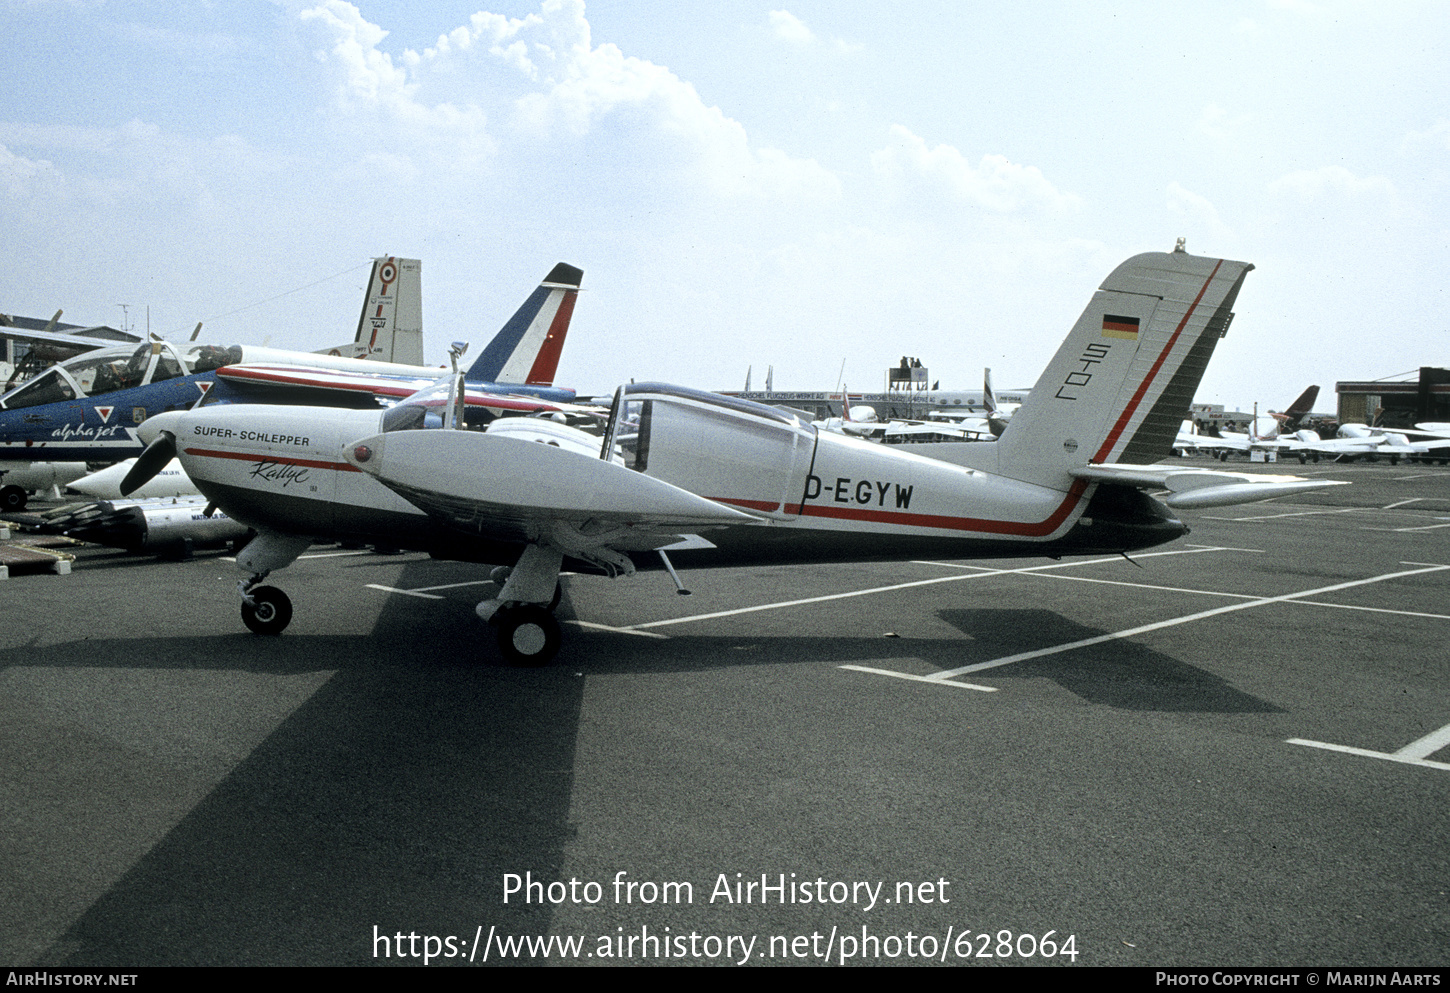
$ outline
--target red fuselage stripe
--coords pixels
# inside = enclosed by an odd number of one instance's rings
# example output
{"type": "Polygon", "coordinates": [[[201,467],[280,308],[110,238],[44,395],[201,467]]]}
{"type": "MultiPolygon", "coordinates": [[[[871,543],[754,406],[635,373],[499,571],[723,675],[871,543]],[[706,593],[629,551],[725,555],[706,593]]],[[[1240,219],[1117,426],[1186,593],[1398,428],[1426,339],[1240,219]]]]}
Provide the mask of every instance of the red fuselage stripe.
{"type": "MultiPolygon", "coordinates": [[[[1040,522],[1019,522],[878,510],[806,504],[800,516],[880,523],[893,525],[1035,537],[1049,536],[1063,523],[1089,484],[1084,480],[1074,480],[1064,499],[1048,517],[1040,522]]],[[[774,512],[780,504],[770,502],[714,497],[717,502],[768,512],[774,512]]]]}
{"type": "Polygon", "coordinates": [[[781,505],[777,502],[736,498],[712,497],[715,502],[766,512],[776,512],[781,505]]]}
{"type": "Polygon", "coordinates": [[[1168,342],[1135,392],[1131,400],[1122,413],[1102,446],[1092,460],[1095,463],[1103,463],[1115,445],[1174,346],[1180,335],[1224,261],[1220,259],[1198,293],[1168,342]]]}
{"type": "Polygon", "coordinates": [[[184,453],[191,455],[250,462],[262,462],[347,472],[359,472],[362,471],[348,463],[292,458],[272,455],[189,448],[184,453]]]}

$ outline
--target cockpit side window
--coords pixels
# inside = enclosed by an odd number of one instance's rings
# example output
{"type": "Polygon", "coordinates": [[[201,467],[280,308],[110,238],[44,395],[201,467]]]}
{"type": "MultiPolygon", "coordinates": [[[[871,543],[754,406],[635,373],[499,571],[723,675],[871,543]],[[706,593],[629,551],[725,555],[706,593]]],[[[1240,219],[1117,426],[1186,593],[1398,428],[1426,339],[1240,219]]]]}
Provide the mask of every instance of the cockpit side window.
{"type": "Polygon", "coordinates": [[[419,391],[386,411],[382,419],[382,428],[384,432],[442,428],[444,423],[444,416],[447,412],[451,386],[449,379],[445,377],[434,384],[419,391]]]}
{"type": "Polygon", "coordinates": [[[55,368],[37,377],[11,394],[4,402],[5,409],[13,409],[72,400],[77,397],[77,390],[72,381],[63,375],[60,369],[55,368]]]}

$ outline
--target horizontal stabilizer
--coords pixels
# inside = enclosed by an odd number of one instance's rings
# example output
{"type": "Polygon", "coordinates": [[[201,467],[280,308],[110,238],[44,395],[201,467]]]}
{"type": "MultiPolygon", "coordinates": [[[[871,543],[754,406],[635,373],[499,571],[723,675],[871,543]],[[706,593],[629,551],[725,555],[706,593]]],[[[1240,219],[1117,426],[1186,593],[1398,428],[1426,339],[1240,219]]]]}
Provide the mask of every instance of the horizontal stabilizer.
{"type": "Polygon", "coordinates": [[[1112,465],[1090,465],[1070,471],[1072,476],[1094,482],[1124,485],[1147,489],[1165,489],[1170,492],[1162,501],[1172,509],[1196,509],[1258,502],[1291,494],[1347,485],[1345,481],[1313,480],[1295,476],[1261,475],[1201,469],[1116,464],[1112,465]]]}

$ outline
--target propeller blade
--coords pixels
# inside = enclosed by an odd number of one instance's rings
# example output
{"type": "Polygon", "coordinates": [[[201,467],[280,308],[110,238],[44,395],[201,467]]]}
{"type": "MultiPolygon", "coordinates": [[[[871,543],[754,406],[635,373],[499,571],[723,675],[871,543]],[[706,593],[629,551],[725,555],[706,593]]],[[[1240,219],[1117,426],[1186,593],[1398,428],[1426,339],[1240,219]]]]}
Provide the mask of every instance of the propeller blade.
{"type": "Polygon", "coordinates": [[[174,434],[163,430],[147,447],[120,483],[120,491],[125,497],[154,477],[176,456],[177,448],[174,434]]]}

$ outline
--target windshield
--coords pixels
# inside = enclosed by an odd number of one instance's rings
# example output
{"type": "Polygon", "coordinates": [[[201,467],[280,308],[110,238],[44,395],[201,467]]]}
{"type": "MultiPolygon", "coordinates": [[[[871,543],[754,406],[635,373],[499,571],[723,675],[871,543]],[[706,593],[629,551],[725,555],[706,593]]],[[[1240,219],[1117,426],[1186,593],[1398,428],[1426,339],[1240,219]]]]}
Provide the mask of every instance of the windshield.
{"type": "MultiPolygon", "coordinates": [[[[411,395],[385,412],[382,419],[383,432],[444,428],[452,388],[451,377],[445,376],[433,384],[411,395]]],[[[454,396],[455,403],[461,406],[463,395],[460,389],[454,396]]],[[[456,422],[463,422],[460,416],[456,422]]]]}

